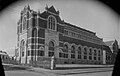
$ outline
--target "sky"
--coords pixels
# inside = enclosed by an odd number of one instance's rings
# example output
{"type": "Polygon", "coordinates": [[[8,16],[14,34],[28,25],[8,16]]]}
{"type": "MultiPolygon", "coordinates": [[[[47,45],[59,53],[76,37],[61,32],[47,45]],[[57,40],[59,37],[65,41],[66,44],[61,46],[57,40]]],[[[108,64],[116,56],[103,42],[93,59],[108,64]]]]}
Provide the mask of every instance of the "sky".
{"type": "Polygon", "coordinates": [[[45,6],[48,5],[48,7],[52,6],[53,5],[56,9],[60,11],[60,15],[61,19],[67,22],[75,25],[88,30],[95,32],[98,37],[103,38],[104,41],[108,41],[116,39],[117,40],[120,42],[120,33],[119,28],[120,30],[120,24],[119,15],[110,8],[107,6],[97,1],[93,0],[59,0],[61,1],[55,0],[36,0],[32,1],[28,0],[23,0],[25,1],[20,1],[13,4],[7,7],[7,8],[0,12],[0,50],[6,51],[9,55],[14,55],[14,50],[17,44],[17,23],[20,17],[20,13],[23,9],[23,8],[29,4],[31,9],[42,12],[45,10],[45,6]]]}

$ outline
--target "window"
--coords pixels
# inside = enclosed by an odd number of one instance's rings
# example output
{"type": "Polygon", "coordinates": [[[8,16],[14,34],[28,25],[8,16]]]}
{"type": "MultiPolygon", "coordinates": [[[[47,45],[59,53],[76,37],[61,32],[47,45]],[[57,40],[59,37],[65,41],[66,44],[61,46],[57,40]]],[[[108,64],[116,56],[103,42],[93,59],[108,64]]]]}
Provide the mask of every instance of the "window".
{"type": "Polygon", "coordinates": [[[100,56],[101,52],[100,54],[100,49],[98,52],[98,56],[100,56]]]}
{"type": "Polygon", "coordinates": [[[101,60],[100,56],[99,58],[98,56],[98,60],[101,60]]]}
{"type": "Polygon", "coordinates": [[[75,58],[75,54],[71,54],[71,58],[75,58]]]}
{"type": "Polygon", "coordinates": [[[92,49],[89,49],[89,55],[92,55],[92,49]]]}
{"type": "Polygon", "coordinates": [[[63,57],[61,51],[59,54],[59,57],[63,57]]]}
{"type": "Polygon", "coordinates": [[[78,55],[78,59],[81,59],[81,55],[78,55]]]}
{"type": "Polygon", "coordinates": [[[64,46],[64,52],[68,52],[68,45],[66,43],[64,46]]]}
{"type": "Polygon", "coordinates": [[[20,24],[20,33],[22,33],[22,24],[20,24]]]}
{"type": "Polygon", "coordinates": [[[54,50],[54,43],[55,42],[51,41],[49,43],[49,50],[55,51],[54,50]]]}
{"type": "Polygon", "coordinates": [[[30,52],[29,49],[27,55],[30,56],[30,52]]]}
{"type": "Polygon", "coordinates": [[[94,54],[96,57],[97,53],[96,55],[96,50],[94,50],[94,54]]]}
{"type": "Polygon", "coordinates": [[[49,48],[48,46],[49,51],[48,56],[50,57],[54,56],[54,48],[55,46],[53,41],[50,41],[49,44],[49,48]]]}
{"type": "Polygon", "coordinates": [[[64,30],[65,35],[68,35],[68,31],[66,30],[64,30]]]}
{"type": "Polygon", "coordinates": [[[64,58],[68,58],[68,54],[62,53],[60,51],[59,56],[59,57],[64,58]]]}
{"type": "Polygon", "coordinates": [[[54,52],[50,52],[49,50],[48,56],[50,57],[54,56],[54,52]]]}
{"type": "Polygon", "coordinates": [[[23,26],[23,30],[25,30],[27,25],[26,17],[23,17],[23,23],[22,21],[23,26]]]}
{"type": "Polygon", "coordinates": [[[34,56],[35,54],[34,50],[31,50],[31,56],[34,56]]]}
{"type": "Polygon", "coordinates": [[[37,37],[37,29],[35,28],[33,28],[32,33],[32,37],[37,37]]]}
{"type": "Polygon", "coordinates": [[[25,48],[25,42],[26,41],[22,40],[20,45],[20,49],[22,57],[24,56],[25,48]]]}
{"type": "Polygon", "coordinates": [[[48,19],[48,28],[54,30],[56,30],[56,21],[54,17],[52,16],[51,15],[48,19]]]}
{"type": "Polygon", "coordinates": [[[38,56],[44,56],[44,51],[42,50],[38,50],[38,56]]]}
{"type": "Polygon", "coordinates": [[[84,48],[84,55],[87,55],[87,50],[88,49],[84,48]]]}
{"type": "Polygon", "coordinates": [[[68,58],[68,54],[64,54],[64,58],[68,58]]]}
{"type": "Polygon", "coordinates": [[[78,47],[78,54],[81,54],[81,47],[78,47]]]}
{"type": "Polygon", "coordinates": [[[72,46],[71,49],[71,53],[75,53],[75,46],[72,46]]]}
{"type": "Polygon", "coordinates": [[[94,57],[94,60],[96,60],[96,57],[94,57]]]}
{"type": "Polygon", "coordinates": [[[89,56],[89,60],[92,60],[92,56],[89,56]]]}

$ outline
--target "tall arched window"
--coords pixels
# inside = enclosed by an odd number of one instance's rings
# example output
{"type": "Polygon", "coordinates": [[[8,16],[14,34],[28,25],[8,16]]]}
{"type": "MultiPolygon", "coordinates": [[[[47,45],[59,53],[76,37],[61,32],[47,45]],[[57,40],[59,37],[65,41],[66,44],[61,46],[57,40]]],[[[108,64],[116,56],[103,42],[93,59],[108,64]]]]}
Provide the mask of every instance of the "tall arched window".
{"type": "Polygon", "coordinates": [[[75,46],[72,46],[71,49],[71,53],[75,53],[75,46]]]}
{"type": "Polygon", "coordinates": [[[49,49],[48,47],[49,51],[48,56],[50,57],[54,56],[54,50],[55,46],[53,41],[50,41],[49,44],[49,49]]]}
{"type": "Polygon", "coordinates": [[[20,46],[21,56],[23,57],[24,56],[25,48],[25,42],[26,41],[22,40],[20,46]]]}
{"type": "Polygon", "coordinates": [[[75,46],[71,46],[71,58],[75,58],[75,46]]]}
{"type": "Polygon", "coordinates": [[[37,29],[35,28],[33,28],[32,33],[32,37],[37,37],[37,29]]]}
{"type": "Polygon", "coordinates": [[[55,51],[54,50],[54,43],[55,42],[51,41],[49,43],[49,50],[55,51]]]}
{"type": "Polygon", "coordinates": [[[87,59],[87,48],[85,46],[84,51],[84,59],[87,59]]]}
{"type": "Polygon", "coordinates": [[[48,28],[54,30],[56,30],[56,20],[53,16],[49,16],[48,19],[48,28]]]}
{"type": "Polygon", "coordinates": [[[92,49],[90,47],[89,51],[89,55],[92,55],[92,49]]]}
{"type": "Polygon", "coordinates": [[[79,59],[83,58],[81,56],[81,47],[79,45],[78,50],[78,59],[79,59]]]}
{"type": "Polygon", "coordinates": [[[94,53],[95,57],[97,54],[97,50],[95,48],[94,53]]]}
{"type": "Polygon", "coordinates": [[[23,17],[23,23],[22,21],[23,26],[23,30],[25,30],[27,25],[27,22],[26,17],[23,17]]]}
{"type": "Polygon", "coordinates": [[[87,55],[87,48],[84,48],[84,54],[87,55]]]}
{"type": "Polygon", "coordinates": [[[68,52],[68,45],[66,44],[64,44],[64,52],[68,52]]]}
{"type": "Polygon", "coordinates": [[[20,33],[22,33],[22,24],[20,24],[20,33]]]}
{"type": "Polygon", "coordinates": [[[98,51],[98,55],[99,57],[101,53],[99,49],[98,51]]]}
{"type": "Polygon", "coordinates": [[[78,54],[81,54],[81,47],[78,47],[78,54]]]}

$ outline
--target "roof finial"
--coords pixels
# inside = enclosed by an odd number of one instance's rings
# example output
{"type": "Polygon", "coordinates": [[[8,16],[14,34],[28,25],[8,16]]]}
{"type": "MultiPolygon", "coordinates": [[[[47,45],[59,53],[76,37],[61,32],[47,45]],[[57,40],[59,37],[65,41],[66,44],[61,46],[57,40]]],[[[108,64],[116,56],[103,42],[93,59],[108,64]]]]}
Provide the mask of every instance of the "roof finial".
{"type": "Polygon", "coordinates": [[[38,8],[37,15],[41,14],[40,13],[39,9],[38,8]]]}
{"type": "Polygon", "coordinates": [[[47,3],[45,8],[47,11],[48,7],[48,6],[47,3]]]}
{"type": "Polygon", "coordinates": [[[59,10],[57,8],[57,13],[59,16],[59,10]]]}
{"type": "Polygon", "coordinates": [[[29,11],[30,9],[29,3],[27,7],[28,9],[29,11]]]}

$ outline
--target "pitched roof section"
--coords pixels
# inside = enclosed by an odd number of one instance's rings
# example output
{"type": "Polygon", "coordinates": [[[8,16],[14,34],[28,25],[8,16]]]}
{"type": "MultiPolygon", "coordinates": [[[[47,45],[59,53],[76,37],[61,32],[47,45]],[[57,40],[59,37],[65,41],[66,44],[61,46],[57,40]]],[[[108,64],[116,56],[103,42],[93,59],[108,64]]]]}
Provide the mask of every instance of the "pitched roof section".
{"type": "Polygon", "coordinates": [[[113,41],[107,41],[104,43],[108,46],[113,46],[111,45],[115,42],[113,41]]]}
{"type": "Polygon", "coordinates": [[[56,11],[53,5],[47,9],[48,11],[54,13],[54,14],[58,14],[58,11],[56,11]]]}
{"type": "Polygon", "coordinates": [[[77,28],[83,30],[94,34],[95,35],[97,33],[87,30],[82,28],[75,25],[73,25],[69,23],[65,22],[64,24],[77,28]]]}

